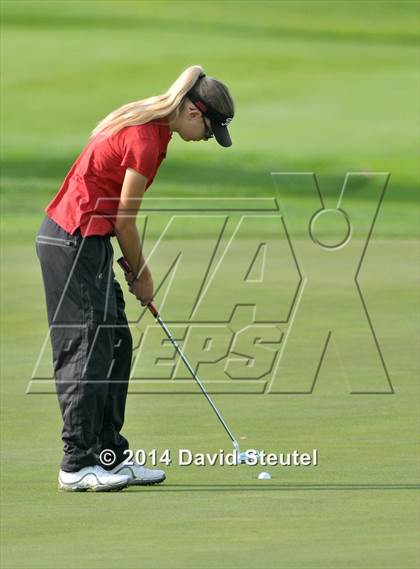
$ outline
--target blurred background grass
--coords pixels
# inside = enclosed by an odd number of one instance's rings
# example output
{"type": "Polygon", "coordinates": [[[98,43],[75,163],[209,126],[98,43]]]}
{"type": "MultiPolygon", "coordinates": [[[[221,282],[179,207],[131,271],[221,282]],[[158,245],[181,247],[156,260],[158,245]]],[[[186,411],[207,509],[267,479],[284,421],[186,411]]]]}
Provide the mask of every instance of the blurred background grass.
{"type": "MultiPolygon", "coordinates": [[[[201,63],[207,72],[227,83],[236,101],[236,117],[231,126],[234,145],[227,151],[214,143],[186,144],[175,134],[167,156],[152,189],[154,196],[268,196],[273,194],[272,171],[316,171],[324,195],[337,195],[346,171],[390,171],[392,176],[386,197],[388,205],[376,229],[378,235],[415,236],[418,228],[413,203],[417,201],[418,173],[417,163],[419,122],[417,37],[418,9],[417,2],[282,2],[129,2],[123,1],[2,2],[2,196],[7,228],[14,224],[14,214],[34,213],[34,219],[25,215],[23,225],[32,231],[38,222],[41,208],[48,202],[86,142],[91,129],[111,110],[129,101],[164,92],[185,66],[201,63]]],[[[362,182],[356,197],[362,201],[368,193],[362,182]]],[[[290,194],[296,194],[296,186],[289,186],[290,194]]]]}

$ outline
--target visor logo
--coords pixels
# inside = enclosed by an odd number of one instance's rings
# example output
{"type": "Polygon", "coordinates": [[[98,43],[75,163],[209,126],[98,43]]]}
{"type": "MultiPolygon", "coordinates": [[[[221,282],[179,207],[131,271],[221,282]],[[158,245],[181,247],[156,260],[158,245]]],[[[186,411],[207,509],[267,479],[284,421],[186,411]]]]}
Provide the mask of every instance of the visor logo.
{"type": "Polygon", "coordinates": [[[231,122],[233,117],[229,117],[227,118],[226,118],[224,122],[221,123],[221,126],[228,126],[230,122],[231,122]]]}

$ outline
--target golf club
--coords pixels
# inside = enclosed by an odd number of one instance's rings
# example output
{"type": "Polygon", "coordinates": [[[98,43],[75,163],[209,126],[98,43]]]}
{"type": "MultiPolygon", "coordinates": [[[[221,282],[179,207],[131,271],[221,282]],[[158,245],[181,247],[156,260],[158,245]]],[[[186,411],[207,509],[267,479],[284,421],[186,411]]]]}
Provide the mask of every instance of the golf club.
{"type": "MultiPolygon", "coordinates": [[[[174,347],[196,382],[217,416],[233,444],[237,457],[237,462],[242,464],[246,462],[247,456],[247,452],[241,452],[237,440],[223,418],[220,412],[206,390],[205,387],[193,369],[166,325],[162,319],[155,305],[151,301],[147,306],[147,307],[163,329],[166,335],[174,347]]],[[[133,273],[128,262],[123,256],[117,260],[118,263],[126,274],[133,273]]]]}

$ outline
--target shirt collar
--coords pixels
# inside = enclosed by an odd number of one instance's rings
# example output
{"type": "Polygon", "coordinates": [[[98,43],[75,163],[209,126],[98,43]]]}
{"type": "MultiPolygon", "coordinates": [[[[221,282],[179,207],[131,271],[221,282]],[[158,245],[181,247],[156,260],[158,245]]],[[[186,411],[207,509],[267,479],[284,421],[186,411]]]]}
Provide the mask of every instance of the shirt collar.
{"type": "Polygon", "coordinates": [[[166,148],[168,144],[171,139],[173,134],[170,130],[168,120],[164,118],[160,119],[157,119],[153,121],[151,121],[158,125],[159,129],[159,133],[161,144],[161,146],[164,152],[166,152],[166,148]]]}

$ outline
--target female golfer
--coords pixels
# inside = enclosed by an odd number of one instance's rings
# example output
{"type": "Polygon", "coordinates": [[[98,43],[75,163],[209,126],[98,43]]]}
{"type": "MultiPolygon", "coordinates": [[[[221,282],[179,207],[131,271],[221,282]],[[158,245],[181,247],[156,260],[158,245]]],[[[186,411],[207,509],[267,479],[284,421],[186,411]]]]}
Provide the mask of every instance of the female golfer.
{"type": "Polygon", "coordinates": [[[202,141],[214,137],[220,145],[227,147],[232,144],[227,127],[234,114],[234,104],[227,87],[216,79],[206,76],[201,66],[195,65],[188,68],[178,77],[165,94],[126,104],[107,115],[94,129],[88,143],[71,168],[58,192],[45,210],[47,214],[36,237],[36,247],[42,270],[51,340],[56,389],[63,420],[62,436],[64,453],[59,473],[59,488],[72,491],[92,490],[101,491],[122,489],[128,485],[155,484],[165,480],[165,472],[142,467],[135,462],[126,465],[128,442],[121,433],[124,417],[132,355],[132,339],[124,310],[125,306],[123,295],[112,268],[113,256],[111,237],[115,236],[132,270],[127,279],[130,292],[146,306],[153,298],[153,280],[143,255],[142,244],[136,225],[136,216],[143,194],[151,184],[166,153],[173,132],[177,132],[184,141],[202,141]]]}

